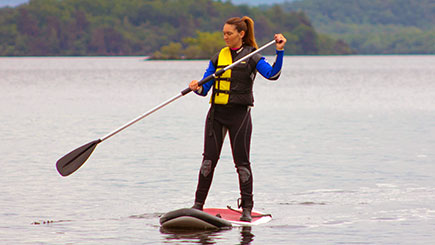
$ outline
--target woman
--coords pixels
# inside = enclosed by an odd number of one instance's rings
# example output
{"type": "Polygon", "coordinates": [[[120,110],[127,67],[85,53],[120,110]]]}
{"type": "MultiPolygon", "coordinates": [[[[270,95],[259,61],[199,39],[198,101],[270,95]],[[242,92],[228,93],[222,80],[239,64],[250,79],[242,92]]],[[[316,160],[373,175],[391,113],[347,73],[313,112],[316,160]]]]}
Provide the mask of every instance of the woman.
{"type": "MultiPolygon", "coordinates": [[[[198,86],[198,80],[191,81],[189,85],[190,89],[199,95],[205,96],[212,87],[211,105],[206,121],[203,159],[199,174],[199,179],[193,208],[202,210],[211,184],[215,168],[219,158],[226,133],[229,132],[230,139],[234,162],[239,178],[239,184],[241,195],[241,201],[239,205],[243,210],[240,220],[250,222],[253,205],[253,187],[252,174],[249,157],[250,151],[250,144],[252,128],[250,110],[253,105],[253,83],[257,71],[267,79],[276,80],[280,76],[286,40],[282,34],[275,34],[277,59],[272,67],[265,59],[258,54],[243,62],[202,86],[198,86]]],[[[223,28],[223,34],[227,47],[224,48],[210,60],[209,65],[204,75],[206,77],[250,53],[258,48],[254,33],[254,23],[252,19],[246,16],[242,18],[235,17],[228,19],[223,28]]]]}

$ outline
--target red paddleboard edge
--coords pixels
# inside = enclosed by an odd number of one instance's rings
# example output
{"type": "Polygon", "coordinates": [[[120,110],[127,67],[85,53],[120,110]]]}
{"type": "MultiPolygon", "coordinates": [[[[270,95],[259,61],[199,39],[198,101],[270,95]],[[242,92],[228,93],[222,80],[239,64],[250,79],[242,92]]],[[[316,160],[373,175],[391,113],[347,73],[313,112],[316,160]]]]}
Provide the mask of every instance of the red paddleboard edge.
{"type": "Polygon", "coordinates": [[[228,208],[206,208],[205,207],[204,212],[208,213],[214,216],[221,216],[221,218],[228,221],[234,225],[235,226],[255,226],[257,225],[266,223],[272,220],[272,215],[263,213],[258,211],[254,210],[251,212],[252,218],[252,222],[240,221],[240,217],[242,212],[242,210],[233,209],[230,207],[226,207],[228,208]]]}

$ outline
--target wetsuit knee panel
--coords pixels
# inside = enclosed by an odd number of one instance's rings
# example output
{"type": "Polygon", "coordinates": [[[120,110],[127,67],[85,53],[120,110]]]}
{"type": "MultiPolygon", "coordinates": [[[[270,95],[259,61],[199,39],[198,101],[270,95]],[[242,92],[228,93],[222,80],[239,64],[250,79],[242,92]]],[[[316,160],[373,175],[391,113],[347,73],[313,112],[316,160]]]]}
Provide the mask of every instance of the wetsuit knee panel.
{"type": "Polygon", "coordinates": [[[251,173],[250,169],[245,166],[237,166],[237,171],[241,182],[244,183],[245,183],[249,181],[251,177],[251,173]]]}
{"type": "Polygon", "coordinates": [[[211,173],[212,169],[212,161],[210,160],[204,160],[202,163],[201,167],[200,172],[204,177],[206,177],[211,173]]]}

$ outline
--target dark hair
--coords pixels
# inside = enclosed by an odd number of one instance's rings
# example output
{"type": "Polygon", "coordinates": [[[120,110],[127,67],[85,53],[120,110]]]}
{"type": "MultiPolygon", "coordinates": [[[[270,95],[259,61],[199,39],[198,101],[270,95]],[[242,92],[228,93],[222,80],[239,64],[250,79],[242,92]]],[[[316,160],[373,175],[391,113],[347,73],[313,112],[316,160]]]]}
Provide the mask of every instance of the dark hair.
{"type": "Polygon", "coordinates": [[[254,26],[254,21],[249,17],[245,16],[241,18],[237,17],[235,17],[229,18],[226,22],[226,24],[230,24],[235,26],[236,30],[239,32],[244,31],[245,33],[244,37],[243,38],[243,42],[247,45],[251,46],[257,49],[259,47],[258,46],[255,39],[254,26]]]}

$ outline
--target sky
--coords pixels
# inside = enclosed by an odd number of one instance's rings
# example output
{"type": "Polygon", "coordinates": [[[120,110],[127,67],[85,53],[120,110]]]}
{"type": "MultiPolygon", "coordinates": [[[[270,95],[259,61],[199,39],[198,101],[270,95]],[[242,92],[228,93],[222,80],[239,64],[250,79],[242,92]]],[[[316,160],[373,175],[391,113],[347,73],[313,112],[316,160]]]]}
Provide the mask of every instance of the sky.
{"type": "MultiPolygon", "coordinates": [[[[249,4],[253,5],[268,4],[282,3],[288,1],[286,2],[295,1],[293,0],[230,0],[235,4],[249,4]]],[[[28,2],[28,0],[0,0],[0,7],[11,6],[13,7],[23,3],[28,2]]]]}
{"type": "Polygon", "coordinates": [[[23,3],[28,2],[28,0],[0,0],[0,7],[11,6],[16,6],[23,3]]]}

